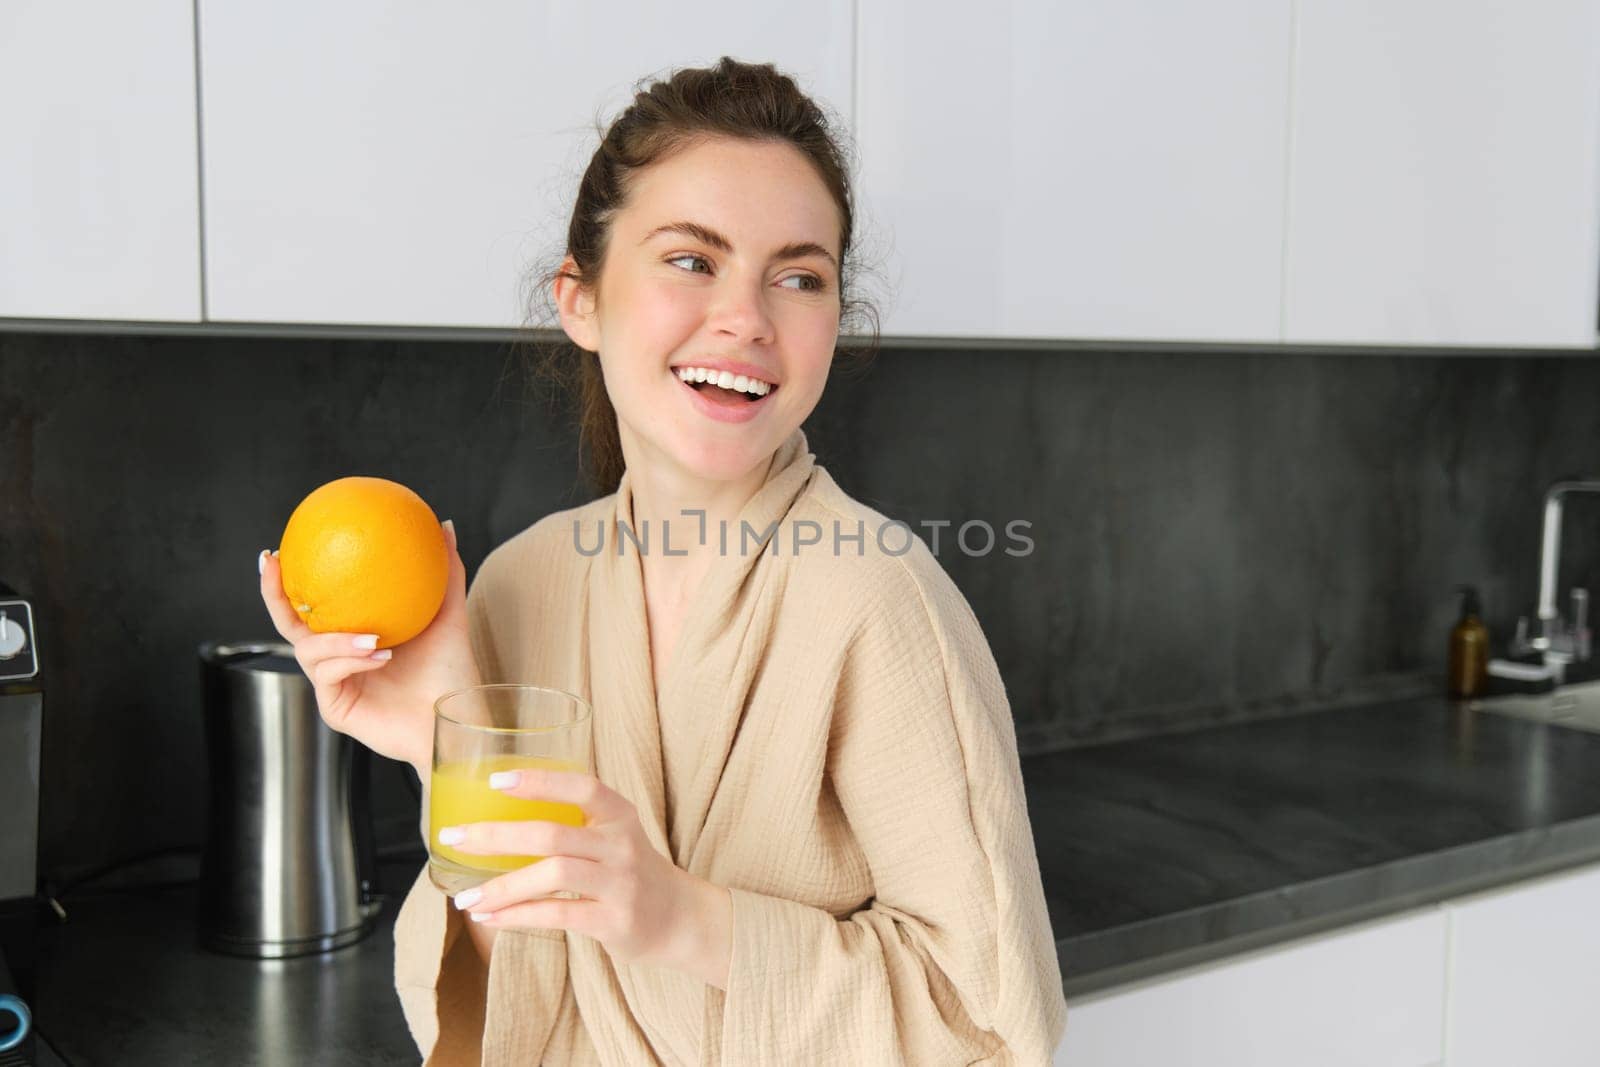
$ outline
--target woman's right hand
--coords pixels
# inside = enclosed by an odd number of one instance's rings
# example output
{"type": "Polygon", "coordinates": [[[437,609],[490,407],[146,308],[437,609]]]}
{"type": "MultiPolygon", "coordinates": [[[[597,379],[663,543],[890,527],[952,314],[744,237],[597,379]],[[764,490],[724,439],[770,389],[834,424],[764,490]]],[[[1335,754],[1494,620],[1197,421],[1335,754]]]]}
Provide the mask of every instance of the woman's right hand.
{"type": "Polygon", "coordinates": [[[358,633],[315,633],[294,610],[283,590],[279,558],[266,552],[261,559],[260,592],[277,632],[292,645],[297,660],[311,682],[320,712],[328,727],[350,736],[382,756],[410,763],[427,782],[431,762],[434,701],[444,693],[480,682],[468,634],[465,569],[458,552],[453,523],[443,524],[450,558],[447,592],[439,612],[426,629],[400,646],[375,653],[357,645],[358,633]]]}

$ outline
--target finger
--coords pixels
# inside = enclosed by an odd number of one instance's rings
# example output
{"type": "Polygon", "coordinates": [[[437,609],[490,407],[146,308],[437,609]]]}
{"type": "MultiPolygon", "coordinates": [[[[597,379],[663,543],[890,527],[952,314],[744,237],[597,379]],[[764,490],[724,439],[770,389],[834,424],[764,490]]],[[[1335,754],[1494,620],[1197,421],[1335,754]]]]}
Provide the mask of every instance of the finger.
{"type": "Polygon", "coordinates": [[[446,593],[446,602],[464,605],[466,596],[466,574],[464,564],[459,554],[453,520],[447,520],[443,524],[449,549],[449,576],[446,593]]]}
{"type": "Polygon", "coordinates": [[[317,662],[308,667],[302,664],[302,668],[315,687],[333,687],[356,673],[382,668],[389,660],[392,649],[357,656],[328,658],[317,662]]]}
{"type": "Polygon", "coordinates": [[[595,830],[547,820],[477,822],[440,829],[440,842],[464,853],[551,856],[569,856],[595,861],[606,859],[610,852],[607,841],[595,830]],[[459,843],[451,844],[443,839],[448,831],[460,831],[462,837],[459,843]]]}
{"type": "Polygon", "coordinates": [[[296,651],[304,665],[313,665],[325,659],[344,657],[367,657],[377,648],[379,634],[359,634],[344,632],[308,633],[296,645],[296,651]]]}
{"type": "Polygon", "coordinates": [[[514,904],[495,912],[475,910],[469,914],[472,920],[494,929],[560,929],[569,930],[599,939],[602,904],[594,900],[571,900],[558,898],[514,904]]]}
{"type": "Polygon", "coordinates": [[[270,617],[281,637],[295,644],[304,636],[313,632],[294,610],[282,588],[280,562],[278,556],[268,553],[260,557],[260,589],[270,617]]]}
{"type": "Polygon", "coordinates": [[[628,818],[635,810],[629,801],[602,783],[593,775],[584,772],[543,769],[522,769],[494,773],[488,778],[490,787],[515,797],[571,803],[581,807],[589,825],[628,818]]]}
{"type": "Polygon", "coordinates": [[[471,890],[458,894],[455,902],[457,909],[478,912],[495,912],[523,903],[545,899],[558,892],[572,892],[590,900],[603,900],[610,896],[606,889],[612,882],[612,873],[601,864],[592,861],[563,856],[553,856],[486,881],[476,888],[478,895],[474,897],[471,890]]]}

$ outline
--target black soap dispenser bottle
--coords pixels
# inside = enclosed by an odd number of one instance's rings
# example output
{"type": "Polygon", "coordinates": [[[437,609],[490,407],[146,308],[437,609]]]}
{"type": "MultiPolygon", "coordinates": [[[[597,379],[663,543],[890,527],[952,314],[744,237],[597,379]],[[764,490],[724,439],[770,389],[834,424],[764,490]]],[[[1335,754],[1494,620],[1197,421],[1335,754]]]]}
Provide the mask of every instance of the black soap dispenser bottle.
{"type": "Polygon", "coordinates": [[[1448,664],[1448,696],[1453,699],[1465,699],[1483,696],[1487,686],[1487,668],[1489,657],[1489,634],[1481,618],[1482,610],[1479,595],[1475,587],[1463,584],[1457,590],[1461,595],[1461,617],[1450,633],[1448,664]]]}

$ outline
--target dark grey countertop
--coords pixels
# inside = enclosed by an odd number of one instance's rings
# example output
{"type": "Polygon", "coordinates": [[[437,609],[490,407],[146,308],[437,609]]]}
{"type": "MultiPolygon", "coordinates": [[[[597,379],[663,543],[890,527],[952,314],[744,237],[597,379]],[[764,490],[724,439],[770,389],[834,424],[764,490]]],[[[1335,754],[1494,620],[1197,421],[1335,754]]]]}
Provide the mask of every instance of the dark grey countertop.
{"type": "Polygon", "coordinates": [[[422,860],[380,865],[380,885],[387,895],[380,925],[362,941],[324,955],[280,960],[253,960],[219,955],[200,948],[197,938],[195,885],[88,895],[67,902],[68,922],[43,932],[33,1012],[40,1031],[73,1067],[209,1065],[386,1065],[420,1062],[393,987],[393,921],[422,860]]]}
{"type": "MultiPolygon", "coordinates": [[[[1438,699],[1311,712],[1027,757],[1022,767],[1049,909],[1069,996],[1600,858],[1600,733],[1541,722],[1525,701],[1522,719],[1438,699]]],[[[73,902],[68,924],[47,932],[35,1009],[42,1030],[72,1064],[272,1063],[363,1064],[417,1061],[392,985],[392,917],[419,861],[384,866],[383,885],[391,894],[382,925],[365,941],[322,957],[262,963],[213,955],[195,944],[195,887],[106,894],[73,902]]],[[[1595,724],[1600,729],[1600,686],[1594,686],[1595,724]]]]}
{"type": "MultiPolygon", "coordinates": [[[[1539,721],[1536,710],[1518,718],[1440,697],[1314,712],[1070,750],[1023,760],[1033,830],[1067,995],[1075,995],[1600,858],[1600,734],[1539,721]]],[[[1587,686],[1586,700],[1600,701],[1600,687],[1587,686]]]]}

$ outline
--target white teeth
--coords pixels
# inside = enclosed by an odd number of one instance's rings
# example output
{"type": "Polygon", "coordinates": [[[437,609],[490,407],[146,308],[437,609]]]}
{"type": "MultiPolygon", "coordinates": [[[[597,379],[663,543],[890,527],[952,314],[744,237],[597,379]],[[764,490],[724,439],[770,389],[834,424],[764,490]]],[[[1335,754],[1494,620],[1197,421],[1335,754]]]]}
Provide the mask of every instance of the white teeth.
{"type": "Polygon", "coordinates": [[[736,375],[726,371],[719,371],[698,367],[683,367],[677,369],[676,373],[684,382],[709,382],[722,388],[750,393],[757,396],[764,396],[773,388],[772,384],[744,375],[736,375]]]}

